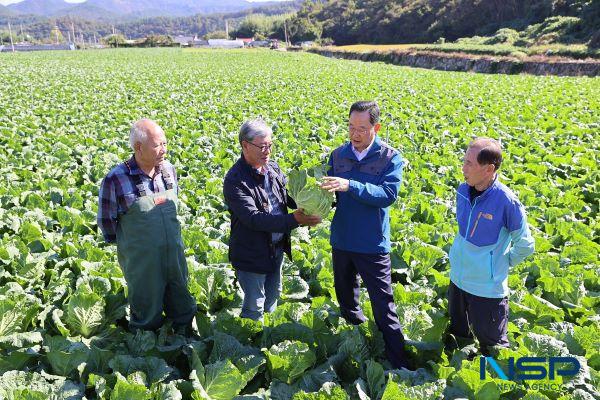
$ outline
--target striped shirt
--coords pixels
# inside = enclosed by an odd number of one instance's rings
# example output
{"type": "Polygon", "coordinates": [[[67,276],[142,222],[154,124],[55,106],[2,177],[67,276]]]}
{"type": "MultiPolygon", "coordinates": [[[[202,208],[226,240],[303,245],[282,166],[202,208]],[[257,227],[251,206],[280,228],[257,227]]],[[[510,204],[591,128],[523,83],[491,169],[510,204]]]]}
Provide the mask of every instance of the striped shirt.
{"type": "MultiPolygon", "coordinates": [[[[268,197],[269,209],[269,213],[276,215],[280,215],[284,214],[283,210],[281,209],[279,201],[273,192],[269,174],[266,170],[266,166],[259,170],[259,173],[263,174],[265,178],[264,183],[264,188],[266,192],[268,197]]],[[[284,235],[283,233],[275,232],[272,235],[272,243],[277,243],[281,241],[284,235]]]]}
{"type": "MultiPolygon", "coordinates": [[[[97,223],[106,241],[111,243],[116,241],[116,234],[119,217],[127,212],[131,206],[140,196],[135,183],[135,175],[139,175],[147,193],[158,193],[167,191],[166,184],[160,169],[152,178],[142,171],[137,164],[133,156],[126,163],[122,163],[113,168],[102,181],[99,193],[99,202],[97,218],[97,223]]],[[[167,161],[163,161],[163,167],[174,179],[174,188],[178,193],[177,177],[176,172],[172,164],[167,161]]]]}

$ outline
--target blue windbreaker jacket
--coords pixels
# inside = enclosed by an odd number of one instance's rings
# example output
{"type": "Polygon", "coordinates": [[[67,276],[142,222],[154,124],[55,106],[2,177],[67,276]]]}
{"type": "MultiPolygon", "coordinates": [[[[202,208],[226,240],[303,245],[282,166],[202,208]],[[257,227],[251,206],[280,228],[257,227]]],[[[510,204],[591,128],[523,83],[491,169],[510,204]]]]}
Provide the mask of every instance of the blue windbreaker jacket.
{"type": "Polygon", "coordinates": [[[349,179],[349,190],[345,192],[336,192],[336,210],[332,221],[330,241],[332,248],[347,251],[368,254],[384,254],[390,252],[390,230],[389,207],[396,201],[402,177],[402,172],[404,161],[398,152],[382,142],[377,135],[368,153],[362,160],[358,161],[351,148],[351,143],[347,143],[334,150],[329,160],[329,175],[349,179]]]}
{"type": "Polygon", "coordinates": [[[469,187],[465,182],[458,187],[456,213],[459,230],[450,250],[450,279],[460,289],[477,296],[491,298],[502,298],[508,295],[508,274],[509,268],[519,263],[534,251],[534,240],[527,225],[525,209],[514,193],[496,178],[493,184],[471,203],[469,193],[469,187]]]}

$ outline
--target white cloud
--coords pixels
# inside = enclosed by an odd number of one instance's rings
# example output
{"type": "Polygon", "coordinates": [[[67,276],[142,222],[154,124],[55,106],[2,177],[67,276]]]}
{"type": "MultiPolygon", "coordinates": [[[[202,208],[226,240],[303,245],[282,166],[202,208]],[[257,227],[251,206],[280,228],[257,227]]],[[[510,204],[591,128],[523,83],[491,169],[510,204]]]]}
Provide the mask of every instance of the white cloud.
{"type": "MultiPolygon", "coordinates": [[[[0,0],[0,4],[5,5],[22,2],[24,0],[0,0]]],[[[87,0],[64,0],[68,3],[80,3],[85,1],[87,0]]]]}
{"type": "MultiPolygon", "coordinates": [[[[0,4],[5,5],[7,5],[13,3],[18,3],[24,0],[0,0],[0,4]]],[[[253,2],[257,2],[276,1],[290,1],[288,0],[248,0],[246,1],[253,2]]],[[[65,0],[66,2],[71,3],[81,3],[87,0],[65,0]]]]}

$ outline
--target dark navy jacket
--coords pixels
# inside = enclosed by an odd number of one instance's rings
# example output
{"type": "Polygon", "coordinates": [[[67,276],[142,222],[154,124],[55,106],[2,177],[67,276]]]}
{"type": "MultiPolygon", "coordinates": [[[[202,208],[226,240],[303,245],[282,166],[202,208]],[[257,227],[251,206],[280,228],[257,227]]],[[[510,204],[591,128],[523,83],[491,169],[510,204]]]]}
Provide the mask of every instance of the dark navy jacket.
{"type": "MultiPolygon", "coordinates": [[[[275,215],[269,213],[268,196],[264,188],[264,177],[248,164],[242,156],[231,168],[226,175],[223,189],[225,201],[231,216],[231,230],[229,242],[229,260],[235,269],[257,273],[270,273],[276,271],[275,250],[272,241],[272,232],[285,233],[282,240],[284,252],[291,258],[290,232],[299,225],[292,214],[275,215]]],[[[271,184],[273,193],[280,202],[280,209],[285,211],[288,207],[296,209],[296,204],[287,194],[286,185],[287,181],[276,162],[270,160],[266,166],[271,184]]]]}

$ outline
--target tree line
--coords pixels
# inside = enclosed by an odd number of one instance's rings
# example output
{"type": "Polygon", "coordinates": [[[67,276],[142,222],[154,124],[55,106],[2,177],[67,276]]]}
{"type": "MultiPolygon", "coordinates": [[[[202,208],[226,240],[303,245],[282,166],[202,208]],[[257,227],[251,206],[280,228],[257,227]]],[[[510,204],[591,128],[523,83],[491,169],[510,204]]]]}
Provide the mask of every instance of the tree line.
{"type": "MultiPolygon", "coordinates": [[[[0,15],[0,40],[7,44],[9,40],[8,23],[12,25],[13,41],[52,42],[56,41],[55,26],[60,33],[62,40],[67,40],[70,32],[74,31],[77,38],[83,36],[88,42],[94,35],[98,38],[111,37],[114,33],[127,38],[144,38],[150,36],[168,36],[187,35],[201,37],[219,37],[223,35],[227,23],[230,35],[238,34],[237,29],[243,26],[255,26],[250,33],[247,29],[239,33],[249,34],[255,31],[266,36],[273,34],[272,27],[284,24],[283,20],[293,15],[300,5],[298,1],[260,7],[232,13],[221,13],[205,15],[200,14],[188,17],[154,17],[112,24],[105,21],[94,21],[71,15],[54,18],[48,18],[31,15],[20,15],[14,16],[0,15]]],[[[283,28],[280,35],[283,37],[283,28]]]]}
{"type": "Polygon", "coordinates": [[[303,34],[306,39],[329,37],[338,45],[361,43],[431,43],[442,39],[450,41],[477,35],[491,36],[500,29],[505,28],[522,31],[535,24],[540,24],[550,18],[569,17],[559,27],[555,24],[542,34],[555,33],[559,36],[554,38],[555,42],[583,43],[598,35],[600,24],[600,1],[580,0],[395,0],[332,0],[328,1],[308,0],[291,20],[292,29],[303,34]]]}
{"type": "MultiPolygon", "coordinates": [[[[20,34],[19,28],[23,24],[25,33],[36,40],[55,40],[50,34],[55,25],[62,33],[72,29],[86,36],[93,34],[103,37],[116,32],[128,38],[138,38],[153,35],[194,35],[200,37],[225,37],[225,25],[227,20],[230,37],[247,37],[284,39],[286,31],[292,42],[307,40],[320,40],[340,45],[359,43],[431,43],[437,41],[453,41],[462,38],[480,35],[494,37],[496,41],[506,36],[506,32],[528,32],[524,40],[534,44],[539,41],[565,43],[588,43],[597,48],[600,41],[600,1],[594,0],[359,0],[308,0],[301,3],[295,2],[226,14],[200,15],[189,17],[159,17],[112,25],[105,22],[95,22],[67,16],[51,20],[33,16],[11,17],[14,33],[20,34]]],[[[0,27],[7,25],[8,17],[0,17],[0,27]]],[[[1,36],[4,41],[8,35],[5,31],[1,36]]]]}

